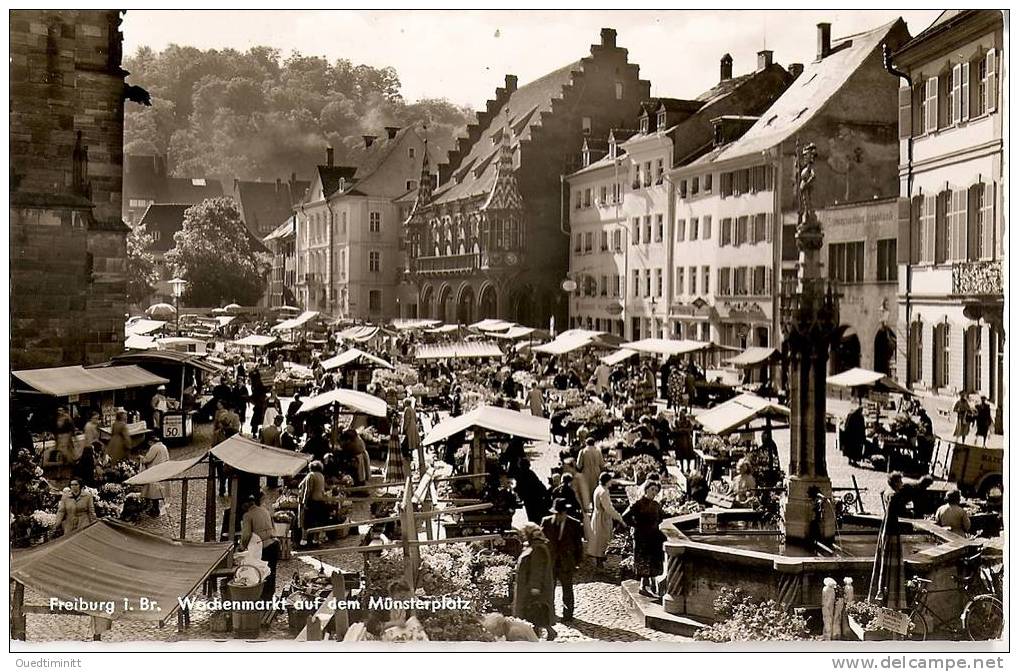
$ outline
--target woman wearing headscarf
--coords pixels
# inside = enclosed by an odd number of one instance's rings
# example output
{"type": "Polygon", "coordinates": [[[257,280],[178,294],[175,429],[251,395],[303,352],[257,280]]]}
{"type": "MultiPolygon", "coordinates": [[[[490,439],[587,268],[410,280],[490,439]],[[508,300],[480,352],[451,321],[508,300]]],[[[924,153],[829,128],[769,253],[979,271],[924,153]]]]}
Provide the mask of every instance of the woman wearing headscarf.
{"type": "MultiPolygon", "coordinates": [[[[153,441],[145,455],[141,459],[142,469],[150,469],[155,466],[169,460],[168,448],[159,440],[153,441]]],[[[163,487],[160,482],[145,484],[142,489],[142,497],[150,502],[150,515],[158,516],[160,512],[160,502],[165,498],[163,487]]]]}
{"type": "Polygon", "coordinates": [[[526,547],[517,561],[513,608],[513,616],[524,619],[531,623],[538,637],[544,629],[549,640],[555,639],[556,633],[553,626],[555,618],[554,599],[553,564],[548,542],[539,525],[529,522],[524,524],[519,530],[526,547]]]}
{"type": "Polygon", "coordinates": [[[79,531],[90,525],[97,520],[93,497],[90,491],[83,490],[81,482],[77,479],[72,479],[63,494],[58,506],[54,527],[61,526],[65,535],[69,535],[79,531]]]}
{"type": "Polygon", "coordinates": [[[622,520],[633,530],[634,548],[634,574],[640,578],[640,593],[648,597],[657,598],[657,589],[654,583],[655,578],[662,574],[664,564],[664,552],[663,543],[665,538],[659,527],[665,516],[661,504],[655,500],[661,489],[660,482],[649,477],[642,486],[642,496],[623,513],[622,520]]]}
{"type": "Polygon", "coordinates": [[[612,537],[614,523],[625,524],[623,519],[613,506],[608,489],[609,484],[612,478],[608,472],[603,472],[599,478],[599,486],[594,490],[593,503],[593,511],[591,517],[591,533],[588,545],[587,554],[594,557],[597,568],[603,566],[605,560],[607,548],[612,537]]]}

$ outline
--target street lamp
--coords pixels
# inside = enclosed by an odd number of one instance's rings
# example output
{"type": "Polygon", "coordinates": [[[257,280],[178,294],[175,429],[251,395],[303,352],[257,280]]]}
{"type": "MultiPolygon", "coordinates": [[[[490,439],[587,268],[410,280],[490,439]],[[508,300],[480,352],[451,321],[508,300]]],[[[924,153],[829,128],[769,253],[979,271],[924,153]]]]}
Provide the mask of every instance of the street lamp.
{"type": "Polygon", "coordinates": [[[179,323],[180,319],[179,306],[179,300],[183,295],[185,289],[188,284],[188,281],[179,278],[175,278],[168,281],[174,300],[174,305],[176,317],[176,334],[179,338],[180,332],[179,323]]]}

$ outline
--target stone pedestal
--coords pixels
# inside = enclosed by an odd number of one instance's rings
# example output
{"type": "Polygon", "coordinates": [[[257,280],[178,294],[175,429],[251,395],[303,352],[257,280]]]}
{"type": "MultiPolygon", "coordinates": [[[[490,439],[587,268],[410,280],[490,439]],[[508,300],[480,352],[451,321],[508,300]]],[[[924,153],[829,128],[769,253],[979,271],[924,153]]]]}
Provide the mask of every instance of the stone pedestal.
{"type": "Polygon", "coordinates": [[[782,517],[785,535],[788,540],[810,541],[812,536],[817,540],[827,544],[835,540],[836,532],[836,524],[832,499],[832,488],[830,479],[826,476],[792,476],[787,479],[787,493],[783,503],[782,517]],[[817,504],[816,497],[817,492],[827,500],[820,511],[820,518],[816,535],[811,534],[811,524],[817,515],[816,508],[817,504]]]}

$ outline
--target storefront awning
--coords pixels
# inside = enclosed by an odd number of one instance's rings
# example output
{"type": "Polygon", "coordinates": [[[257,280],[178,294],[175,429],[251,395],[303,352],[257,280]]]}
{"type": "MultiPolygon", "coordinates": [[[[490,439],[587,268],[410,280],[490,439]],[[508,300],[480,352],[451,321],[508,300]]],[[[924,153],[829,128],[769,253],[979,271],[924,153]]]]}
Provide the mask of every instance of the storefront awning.
{"type": "Polygon", "coordinates": [[[377,417],[386,417],[388,408],[386,402],[378,397],[366,393],[348,389],[336,389],[310,397],[303,401],[299,413],[307,413],[337,403],[349,412],[360,413],[377,417]]]}
{"type": "Polygon", "coordinates": [[[12,372],[14,376],[38,392],[58,397],[157,385],[168,383],[168,379],[157,376],[137,366],[128,365],[93,368],[87,369],[80,366],[72,366],[18,371],[12,372]]]}
{"type": "Polygon", "coordinates": [[[125,328],[126,335],[146,335],[162,329],[166,325],[166,321],[146,319],[140,319],[125,328]]]}
{"type": "Polygon", "coordinates": [[[216,374],[221,372],[227,368],[208,359],[192,353],[187,353],[171,350],[145,350],[147,351],[127,352],[113,357],[114,362],[137,364],[143,366],[148,363],[157,364],[167,364],[188,365],[207,373],[216,374]]]}
{"type": "Polygon", "coordinates": [[[337,333],[336,338],[341,340],[366,341],[375,337],[380,331],[379,327],[371,325],[363,325],[351,327],[337,333]]]}
{"type": "Polygon", "coordinates": [[[854,389],[867,389],[882,392],[892,392],[909,395],[913,395],[910,391],[886,375],[881,373],[861,368],[853,368],[841,373],[831,376],[826,379],[827,384],[842,387],[854,389]]]}
{"type": "Polygon", "coordinates": [[[126,337],[124,345],[126,349],[135,350],[147,350],[156,348],[156,338],[151,336],[131,334],[126,337]]]}
{"type": "Polygon", "coordinates": [[[193,458],[182,460],[173,460],[160,463],[144,470],[124,482],[129,485],[142,485],[154,483],[176,478],[190,469],[205,458],[205,454],[201,454],[193,458]]]}
{"type": "Polygon", "coordinates": [[[234,435],[215,446],[210,453],[230,466],[245,473],[276,477],[293,476],[301,472],[311,460],[310,455],[264,445],[240,435],[234,435]]]}
{"type": "Polygon", "coordinates": [[[638,354],[637,351],[625,348],[624,348],[600,358],[600,361],[607,365],[613,366],[629,359],[638,354]]]}
{"type": "Polygon", "coordinates": [[[470,328],[488,332],[505,331],[510,328],[517,326],[515,323],[497,319],[485,319],[470,325],[470,328]]]}
{"type": "Polygon", "coordinates": [[[684,339],[679,340],[652,338],[626,343],[622,347],[640,352],[672,356],[681,355],[708,349],[713,345],[709,342],[684,339]]]}
{"type": "Polygon", "coordinates": [[[457,325],[446,324],[430,329],[425,329],[426,333],[435,334],[444,334],[454,332],[461,328],[457,325]]]}
{"type": "Polygon", "coordinates": [[[403,331],[417,329],[423,329],[435,327],[441,324],[441,320],[423,319],[394,319],[391,324],[398,331],[403,331]]]}
{"type": "Polygon", "coordinates": [[[470,342],[442,343],[438,344],[425,344],[418,347],[415,358],[419,360],[434,359],[464,359],[479,358],[502,357],[503,353],[499,346],[491,342],[474,341],[470,342]]]}
{"type": "Polygon", "coordinates": [[[524,412],[490,406],[481,406],[461,416],[446,419],[434,426],[424,439],[424,445],[430,445],[471,428],[482,428],[494,432],[536,441],[551,441],[550,421],[524,412]]]}
{"type": "Polygon", "coordinates": [[[750,347],[745,350],[736,356],[725,360],[724,363],[739,367],[750,367],[768,363],[779,356],[779,350],[769,347],[750,347]]]}
{"type": "Polygon", "coordinates": [[[322,362],[322,366],[327,371],[344,367],[350,364],[358,362],[364,362],[373,364],[377,367],[392,369],[393,365],[387,361],[379,357],[355,348],[351,348],[346,351],[341,353],[322,362]]]}
{"type": "Polygon", "coordinates": [[[696,417],[697,422],[701,424],[705,431],[714,434],[723,435],[746,425],[758,418],[787,418],[790,413],[788,408],[758,396],[747,393],[736,397],[719,405],[701,412],[696,417]]]}
{"type": "Polygon", "coordinates": [[[312,320],[316,318],[320,313],[316,311],[306,311],[297,317],[285,320],[275,325],[270,329],[273,331],[285,331],[298,329],[306,326],[312,320]]]}
{"type": "Polygon", "coordinates": [[[277,338],[275,336],[253,334],[237,340],[233,344],[247,347],[264,347],[276,342],[277,338]]]}
{"type": "Polygon", "coordinates": [[[86,606],[78,611],[103,618],[166,623],[179,609],[178,599],[194,592],[231,551],[231,543],[202,543],[174,540],[142,530],[120,521],[102,519],[87,528],[12,557],[11,577],[40,595],[68,601],[78,600],[86,606]],[[88,603],[97,604],[113,603],[113,614],[87,608],[88,603]],[[138,608],[142,597],[160,606],[159,610],[138,608]],[[125,600],[133,609],[124,611],[125,600]]]}

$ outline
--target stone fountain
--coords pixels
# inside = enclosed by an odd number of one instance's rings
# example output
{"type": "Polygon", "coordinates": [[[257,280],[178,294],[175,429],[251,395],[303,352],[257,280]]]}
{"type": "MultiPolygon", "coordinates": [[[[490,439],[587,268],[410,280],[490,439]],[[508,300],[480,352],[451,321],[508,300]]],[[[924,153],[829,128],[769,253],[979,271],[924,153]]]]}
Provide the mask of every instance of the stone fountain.
{"type": "MultiPolygon", "coordinates": [[[[650,627],[685,635],[714,620],[713,603],[722,587],[741,587],[758,599],[773,599],[787,607],[819,612],[824,577],[852,578],[859,594],[867,595],[881,516],[846,516],[837,528],[830,479],[827,472],[825,418],[827,365],[832,337],[839,324],[838,297],[831,284],[822,275],[820,255],[824,235],[812,203],[816,149],[812,143],[796,151],[797,196],[799,208],[796,241],[800,256],[798,277],[783,287],[782,319],[789,376],[790,458],[780,522],[775,524],[753,509],[716,510],[718,528],[700,531],[700,513],[668,519],[661,526],[665,535],[666,571],[661,602],[639,596],[635,582],[623,582],[624,596],[650,627]]],[[[944,617],[961,609],[960,596],[954,591],[936,592],[940,588],[953,588],[957,563],[977,544],[924,521],[910,521],[912,532],[901,537],[907,573],[934,580],[929,606],[944,617]]]]}

